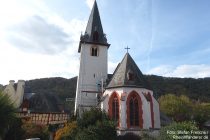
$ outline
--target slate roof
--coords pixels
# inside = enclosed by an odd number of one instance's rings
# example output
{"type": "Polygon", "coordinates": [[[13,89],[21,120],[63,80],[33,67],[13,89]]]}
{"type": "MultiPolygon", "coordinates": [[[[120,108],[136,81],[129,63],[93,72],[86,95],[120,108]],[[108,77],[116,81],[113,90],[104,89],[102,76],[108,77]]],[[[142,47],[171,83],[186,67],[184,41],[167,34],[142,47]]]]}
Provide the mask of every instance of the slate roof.
{"type": "Polygon", "coordinates": [[[81,43],[88,43],[95,44],[99,44],[107,46],[111,45],[107,43],[106,35],[104,34],[102,26],[99,12],[98,7],[96,1],[95,1],[89,18],[88,23],[86,27],[86,30],[84,35],[81,35],[80,40],[80,42],[78,52],[80,52],[81,48],[81,43]],[[98,39],[96,41],[94,38],[94,34],[96,31],[98,35],[98,39]]]}
{"type": "Polygon", "coordinates": [[[148,83],[145,79],[142,73],[132,58],[129,53],[126,53],[123,59],[119,65],[117,67],[113,75],[111,80],[108,85],[107,88],[122,87],[138,87],[142,88],[151,89],[150,85],[148,83]]]}
{"type": "Polygon", "coordinates": [[[43,94],[41,93],[35,93],[37,94],[33,94],[33,96],[32,96],[28,99],[29,101],[29,109],[34,112],[62,112],[63,108],[62,102],[61,101],[58,97],[57,95],[48,93],[43,94]]]}

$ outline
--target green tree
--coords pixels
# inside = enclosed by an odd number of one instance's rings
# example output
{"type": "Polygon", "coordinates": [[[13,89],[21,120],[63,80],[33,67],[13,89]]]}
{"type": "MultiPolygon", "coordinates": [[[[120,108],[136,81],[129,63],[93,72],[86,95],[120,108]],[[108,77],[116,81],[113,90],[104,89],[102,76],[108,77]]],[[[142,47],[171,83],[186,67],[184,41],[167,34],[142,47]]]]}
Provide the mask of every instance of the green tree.
{"type": "Polygon", "coordinates": [[[10,127],[13,123],[16,118],[16,113],[15,115],[16,109],[14,107],[12,102],[10,101],[9,97],[1,92],[0,93],[0,137],[4,137],[4,136],[6,132],[10,127]]]}
{"type": "Polygon", "coordinates": [[[192,112],[192,103],[188,97],[183,95],[179,96],[178,96],[171,94],[166,94],[168,95],[161,96],[159,99],[160,106],[160,110],[166,114],[167,115],[171,117],[176,121],[180,121],[189,120],[190,117],[192,112]]]}
{"type": "Polygon", "coordinates": [[[193,107],[193,113],[192,111],[193,120],[196,121],[199,127],[202,128],[202,126],[206,121],[210,120],[210,103],[195,103],[195,105],[193,107]]]}
{"type": "Polygon", "coordinates": [[[80,129],[81,131],[78,132],[76,136],[76,140],[105,140],[109,139],[110,140],[115,140],[116,138],[115,123],[111,121],[107,120],[100,120],[96,121],[96,124],[88,126],[88,127],[80,129]]]}
{"type": "Polygon", "coordinates": [[[16,118],[14,122],[10,127],[10,128],[7,132],[4,138],[4,140],[23,140],[24,130],[20,127],[22,126],[22,122],[20,118],[16,118]]]}
{"type": "Polygon", "coordinates": [[[171,95],[173,94],[170,94],[162,96],[159,99],[160,106],[160,110],[170,117],[174,120],[178,122],[182,121],[186,121],[188,120],[195,121],[201,130],[202,129],[202,125],[207,121],[210,120],[210,103],[198,102],[193,101],[188,98],[188,97],[183,95],[179,96],[171,95]]]}

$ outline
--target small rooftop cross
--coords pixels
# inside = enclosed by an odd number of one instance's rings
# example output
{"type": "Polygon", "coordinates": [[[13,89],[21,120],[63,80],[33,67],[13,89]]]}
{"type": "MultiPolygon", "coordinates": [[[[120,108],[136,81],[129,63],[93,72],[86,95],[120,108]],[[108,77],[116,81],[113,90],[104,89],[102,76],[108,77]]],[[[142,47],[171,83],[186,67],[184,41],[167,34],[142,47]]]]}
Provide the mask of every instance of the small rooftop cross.
{"type": "Polygon", "coordinates": [[[128,46],[124,49],[127,49],[127,54],[128,52],[128,50],[131,48],[128,48],[128,46]]]}

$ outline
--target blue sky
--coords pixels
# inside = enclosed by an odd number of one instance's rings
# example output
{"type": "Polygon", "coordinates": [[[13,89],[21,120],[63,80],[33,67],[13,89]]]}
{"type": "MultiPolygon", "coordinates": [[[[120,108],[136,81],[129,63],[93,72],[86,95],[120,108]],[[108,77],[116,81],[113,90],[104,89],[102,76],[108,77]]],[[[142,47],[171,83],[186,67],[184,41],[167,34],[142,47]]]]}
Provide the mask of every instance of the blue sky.
{"type": "MultiPolygon", "coordinates": [[[[109,49],[109,73],[112,73],[116,66],[122,59],[126,52],[125,47],[127,46],[131,48],[129,52],[141,70],[145,74],[152,74],[173,77],[192,77],[197,78],[210,77],[210,17],[209,0],[134,0],[126,0],[115,1],[111,0],[97,0],[98,5],[104,31],[107,35],[108,41],[111,45],[109,49]]],[[[0,25],[0,57],[2,66],[0,72],[0,84],[7,84],[9,80],[16,80],[21,79],[25,80],[48,77],[61,77],[70,78],[78,74],[79,64],[79,55],[77,51],[81,32],[84,32],[93,2],[93,0],[12,0],[2,1],[0,3],[0,17],[1,21],[0,25]]]]}

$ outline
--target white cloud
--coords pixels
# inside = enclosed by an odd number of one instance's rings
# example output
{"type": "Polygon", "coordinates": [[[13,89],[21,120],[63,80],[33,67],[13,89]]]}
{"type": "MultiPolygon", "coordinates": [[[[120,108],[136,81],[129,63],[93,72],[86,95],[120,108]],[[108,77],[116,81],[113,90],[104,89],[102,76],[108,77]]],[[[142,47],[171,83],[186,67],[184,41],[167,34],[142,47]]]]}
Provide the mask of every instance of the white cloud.
{"type": "Polygon", "coordinates": [[[210,66],[208,65],[200,64],[202,65],[182,65],[175,67],[167,65],[164,65],[156,67],[152,69],[148,72],[146,73],[148,74],[152,74],[164,76],[169,77],[179,77],[183,78],[186,77],[199,78],[210,77],[210,66]]]}
{"type": "Polygon", "coordinates": [[[114,71],[117,67],[118,63],[116,63],[109,61],[108,64],[108,72],[109,74],[113,74],[114,71]]]}
{"type": "Polygon", "coordinates": [[[86,0],[86,3],[91,10],[93,6],[95,0],[86,0]]]}
{"type": "Polygon", "coordinates": [[[12,27],[9,31],[8,38],[9,42],[13,44],[16,47],[25,51],[35,53],[52,54],[59,53],[66,50],[68,44],[70,44],[72,40],[71,39],[69,35],[62,31],[63,30],[59,27],[49,23],[43,18],[39,16],[34,16],[30,17],[24,22],[16,25],[12,27]]]}
{"type": "Polygon", "coordinates": [[[173,67],[168,65],[163,65],[161,66],[160,66],[153,68],[148,72],[146,73],[151,74],[162,75],[163,76],[167,75],[172,72],[170,71],[173,71],[173,67]]]}
{"type": "Polygon", "coordinates": [[[56,13],[52,11],[40,0],[33,0],[29,1],[25,0],[17,1],[13,1],[8,0],[4,6],[0,5],[0,11],[1,25],[5,25],[0,27],[0,58],[1,62],[0,79],[0,84],[7,84],[9,80],[13,80],[17,81],[19,79],[27,80],[31,79],[47,77],[63,77],[70,78],[74,76],[78,75],[79,63],[79,56],[77,52],[80,34],[85,29],[86,21],[77,19],[75,18],[68,21],[64,19],[56,13]],[[12,42],[7,38],[16,38],[16,43],[12,42]],[[8,10],[9,6],[13,6],[12,10],[8,10]],[[19,10],[23,12],[18,13],[19,10]],[[3,7],[7,7],[3,9],[3,7]]]}

